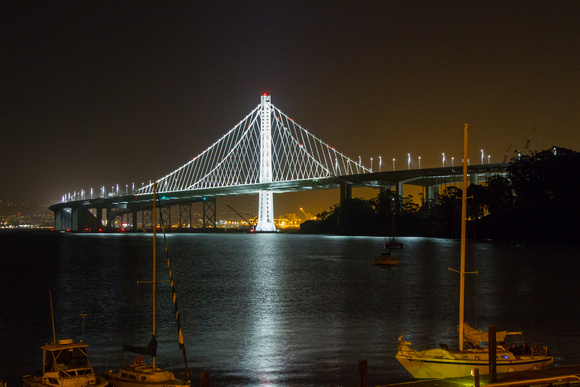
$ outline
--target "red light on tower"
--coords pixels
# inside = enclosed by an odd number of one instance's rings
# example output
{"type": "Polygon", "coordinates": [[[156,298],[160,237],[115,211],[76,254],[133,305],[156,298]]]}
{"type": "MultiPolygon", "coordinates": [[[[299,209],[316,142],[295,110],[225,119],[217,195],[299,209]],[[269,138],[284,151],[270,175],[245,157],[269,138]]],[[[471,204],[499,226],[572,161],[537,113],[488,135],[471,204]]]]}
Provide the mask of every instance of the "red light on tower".
{"type": "Polygon", "coordinates": [[[267,96],[268,94],[269,93],[265,92],[261,95],[263,96],[267,96]]]}

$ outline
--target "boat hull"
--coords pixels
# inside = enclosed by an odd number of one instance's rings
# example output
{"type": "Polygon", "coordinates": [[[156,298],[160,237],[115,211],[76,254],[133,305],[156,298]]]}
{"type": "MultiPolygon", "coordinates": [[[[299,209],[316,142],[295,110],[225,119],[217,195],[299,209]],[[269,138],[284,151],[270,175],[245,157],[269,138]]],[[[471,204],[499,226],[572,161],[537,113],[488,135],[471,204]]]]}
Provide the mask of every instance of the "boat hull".
{"type": "MultiPolygon", "coordinates": [[[[396,358],[415,379],[436,379],[471,376],[472,369],[478,368],[480,375],[489,374],[489,360],[466,359],[462,360],[454,359],[433,359],[417,357],[397,355],[396,358]]],[[[510,360],[497,360],[496,366],[497,373],[502,373],[533,370],[544,368],[554,361],[553,357],[545,356],[532,356],[510,360]]]]}
{"type": "MultiPolygon", "coordinates": [[[[91,377],[83,377],[83,376],[68,378],[60,378],[59,386],[66,387],[106,387],[109,383],[107,380],[101,377],[92,375],[91,377]]],[[[23,387],[54,387],[55,385],[48,382],[49,378],[45,378],[38,376],[28,376],[23,378],[23,387]]]]}
{"type": "Polygon", "coordinates": [[[153,371],[153,367],[148,365],[135,365],[121,368],[118,373],[109,373],[105,376],[112,387],[150,387],[173,386],[182,386],[188,384],[176,378],[171,371],[161,369],[157,367],[153,371]]]}

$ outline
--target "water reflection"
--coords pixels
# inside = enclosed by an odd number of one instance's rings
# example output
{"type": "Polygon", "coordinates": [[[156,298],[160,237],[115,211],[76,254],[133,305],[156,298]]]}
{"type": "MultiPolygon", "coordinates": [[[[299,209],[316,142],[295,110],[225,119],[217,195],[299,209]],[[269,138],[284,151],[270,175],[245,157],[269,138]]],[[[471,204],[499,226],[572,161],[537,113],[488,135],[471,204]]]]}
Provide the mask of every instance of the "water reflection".
{"type": "MultiPolygon", "coordinates": [[[[383,247],[384,238],[312,236],[273,234],[249,235],[176,234],[167,236],[189,363],[195,375],[207,370],[214,385],[303,385],[356,385],[358,359],[368,359],[370,385],[409,380],[407,373],[394,359],[396,339],[404,333],[418,348],[456,340],[458,275],[447,268],[459,266],[459,243],[455,241],[404,237],[404,250],[393,252],[402,258],[398,268],[375,267],[373,258],[383,247]]],[[[48,237],[2,240],[12,254],[1,260],[2,317],[5,347],[17,356],[8,367],[16,384],[23,374],[33,372],[40,363],[38,347],[51,338],[48,290],[52,289],[56,299],[57,334],[77,339],[82,336],[81,313],[87,313],[85,336],[91,348],[91,362],[99,369],[105,356],[119,355],[123,341],[148,341],[151,315],[141,307],[150,288],[135,281],[150,275],[151,236],[146,234],[120,235],[55,234],[48,237]]],[[[479,274],[468,277],[469,300],[468,314],[481,328],[493,323],[500,329],[532,331],[538,341],[547,342],[560,363],[574,364],[580,361],[574,350],[580,341],[575,322],[580,313],[577,300],[580,290],[575,271],[578,249],[552,246],[549,250],[494,243],[468,244],[468,271],[477,268],[479,274]]],[[[159,363],[169,368],[182,368],[169,285],[159,285],[158,321],[159,363]]],[[[168,279],[165,261],[160,259],[158,270],[161,279],[168,279]]]]}

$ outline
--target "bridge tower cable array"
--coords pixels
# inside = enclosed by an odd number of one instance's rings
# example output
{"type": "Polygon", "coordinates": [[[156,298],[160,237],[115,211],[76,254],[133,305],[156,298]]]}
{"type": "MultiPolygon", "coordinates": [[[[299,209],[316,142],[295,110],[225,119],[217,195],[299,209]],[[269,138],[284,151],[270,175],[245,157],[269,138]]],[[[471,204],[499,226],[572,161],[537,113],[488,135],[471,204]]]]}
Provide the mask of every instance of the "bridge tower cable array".
{"type": "MultiPolygon", "coordinates": [[[[258,106],[236,125],[211,146],[182,166],[156,181],[160,195],[206,189],[315,179],[365,173],[370,173],[369,169],[349,158],[307,131],[271,103],[271,96],[264,93],[258,106]]],[[[272,190],[260,190],[259,210],[257,231],[274,231],[274,211],[272,190]]],[[[153,182],[138,190],[137,195],[152,194],[153,182]]]]}

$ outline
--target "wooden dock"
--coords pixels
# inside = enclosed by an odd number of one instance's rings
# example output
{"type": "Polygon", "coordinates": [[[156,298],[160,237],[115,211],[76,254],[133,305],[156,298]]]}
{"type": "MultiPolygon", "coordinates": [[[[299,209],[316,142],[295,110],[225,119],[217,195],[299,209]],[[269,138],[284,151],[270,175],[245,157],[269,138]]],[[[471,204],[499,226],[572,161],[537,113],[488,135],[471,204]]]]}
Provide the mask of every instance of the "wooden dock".
{"type": "MultiPolygon", "coordinates": [[[[489,383],[489,375],[479,375],[479,386],[510,387],[541,386],[539,385],[547,386],[556,384],[560,385],[575,384],[580,384],[580,365],[571,365],[530,371],[514,372],[498,374],[496,383],[489,383]]],[[[380,387],[392,387],[396,386],[415,387],[457,387],[478,386],[473,376],[467,377],[426,380],[384,385],[380,387]]]]}

